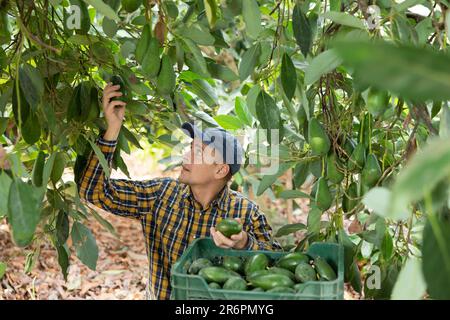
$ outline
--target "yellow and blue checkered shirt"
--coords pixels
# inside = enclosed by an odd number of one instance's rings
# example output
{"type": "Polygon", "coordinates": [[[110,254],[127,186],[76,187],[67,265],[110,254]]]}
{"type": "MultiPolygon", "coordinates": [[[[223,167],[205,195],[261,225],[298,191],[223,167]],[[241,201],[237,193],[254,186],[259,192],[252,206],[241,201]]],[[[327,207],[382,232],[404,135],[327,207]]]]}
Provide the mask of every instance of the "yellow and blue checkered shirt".
{"type": "MultiPolygon", "coordinates": [[[[171,290],[170,285],[170,275],[171,267],[183,253],[189,244],[195,239],[210,236],[210,228],[223,218],[240,218],[243,223],[243,228],[248,234],[248,241],[247,250],[276,250],[281,249],[280,244],[272,239],[272,230],[263,214],[259,212],[257,205],[241,194],[232,190],[225,186],[208,208],[204,209],[193,197],[189,186],[170,178],[160,178],[144,181],[136,181],[106,178],[97,156],[92,152],[82,178],[79,184],[81,197],[94,205],[114,214],[139,219],[141,223],[146,243],[147,252],[149,259],[149,289],[152,296],[157,299],[169,299],[171,290]]],[[[97,144],[110,165],[112,160],[117,141],[109,141],[99,138],[97,144]]]]}

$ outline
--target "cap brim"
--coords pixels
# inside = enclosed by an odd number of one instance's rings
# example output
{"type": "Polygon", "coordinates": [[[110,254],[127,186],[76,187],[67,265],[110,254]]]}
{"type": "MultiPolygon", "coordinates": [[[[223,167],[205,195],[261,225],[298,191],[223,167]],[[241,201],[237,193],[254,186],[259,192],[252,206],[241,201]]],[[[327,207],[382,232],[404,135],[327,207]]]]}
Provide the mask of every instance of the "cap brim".
{"type": "Polygon", "coordinates": [[[181,127],[186,135],[190,136],[193,140],[194,137],[196,137],[202,138],[202,131],[192,123],[186,122],[187,123],[183,123],[181,127]]]}

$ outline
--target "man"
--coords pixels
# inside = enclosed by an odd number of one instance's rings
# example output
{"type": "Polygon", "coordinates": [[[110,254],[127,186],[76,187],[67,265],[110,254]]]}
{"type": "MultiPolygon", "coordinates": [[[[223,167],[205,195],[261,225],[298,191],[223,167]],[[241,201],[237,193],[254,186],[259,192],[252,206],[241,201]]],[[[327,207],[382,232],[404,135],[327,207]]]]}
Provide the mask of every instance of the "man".
{"type": "MultiPolygon", "coordinates": [[[[271,228],[267,223],[265,216],[258,211],[258,206],[239,193],[229,189],[227,183],[239,169],[242,150],[237,139],[225,131],[217,129],[208,129],[203,132],[191,124],[185,123],[182,128],[193,138],[191,150],[183,158],[182,171],[178,180],[162,178],[145,181],[133,181],[121,179],[107,179],[97,157],[92,153],[80,183],[80,194],[82,198],[107,211],[122,216],[133,217],[140,220],[144,233],[149,261],[149,287],[152,298],[163,299],[170,299],[170,272],[172,264],[176,262],[190,243],[197,238],[212,236],[216,245],[224,248],[278,250],[281,246],[271,238],[271,228]],[[228,238],[213,228],[223,218],[236,218],[243,226],[243,232],[228,238]]],[[[126,102],[110,99],[123,95],[119,90],[120,86],[109,84],[105,87],[103,94],[103,108],[108,130],[98,140],[98,144],[108,162],[111,163],[125,111],[126,102]]]]}

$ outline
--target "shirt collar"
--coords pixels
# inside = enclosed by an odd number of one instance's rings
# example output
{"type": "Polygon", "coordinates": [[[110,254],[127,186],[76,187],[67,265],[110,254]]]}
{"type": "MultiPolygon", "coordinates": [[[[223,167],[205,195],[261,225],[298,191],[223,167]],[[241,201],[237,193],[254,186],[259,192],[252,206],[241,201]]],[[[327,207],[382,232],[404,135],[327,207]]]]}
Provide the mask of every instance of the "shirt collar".
{"type": "MultiPolygon", "coordinates": [[[[228,185],[225,185],[223,189],[219,192],[215,199],[211,202],[210,207],[216,205],[220,208],[223,209],[225,208],[228,202],[229,196],[229,194],[228,185]]],[[[195,201],[191,189],[189,185],[185,185],[183,189],[182,197],[183,199],[187,199],[189,198],[195,201]]]]}

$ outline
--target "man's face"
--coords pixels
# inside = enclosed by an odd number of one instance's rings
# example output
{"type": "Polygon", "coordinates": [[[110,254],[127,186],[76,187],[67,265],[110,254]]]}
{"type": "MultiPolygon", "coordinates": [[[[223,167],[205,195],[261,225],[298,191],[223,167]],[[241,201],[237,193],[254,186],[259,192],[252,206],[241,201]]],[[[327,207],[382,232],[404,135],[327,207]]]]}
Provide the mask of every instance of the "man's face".
{"type": "Polygon", "coordinates": [[[193,139],[190,150],[184,154],[183,159],[182,170],[179,177],[179,182],[191,185],[204,185],[225,178],[229,170],[229,166],[225,164],[221,164],[221,160],[219,155],[213,148],[202,143],[202,141],[198,139],[193,139]]]}

